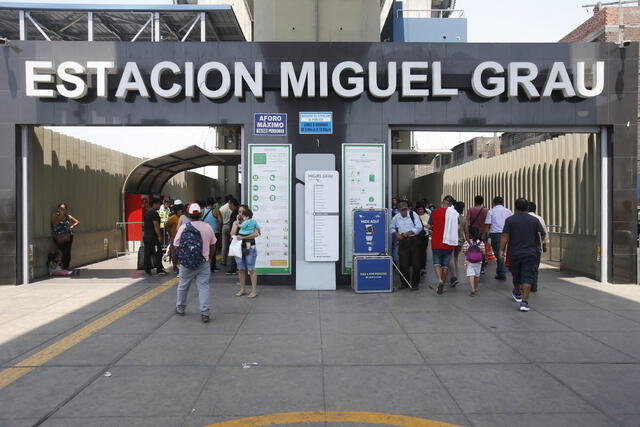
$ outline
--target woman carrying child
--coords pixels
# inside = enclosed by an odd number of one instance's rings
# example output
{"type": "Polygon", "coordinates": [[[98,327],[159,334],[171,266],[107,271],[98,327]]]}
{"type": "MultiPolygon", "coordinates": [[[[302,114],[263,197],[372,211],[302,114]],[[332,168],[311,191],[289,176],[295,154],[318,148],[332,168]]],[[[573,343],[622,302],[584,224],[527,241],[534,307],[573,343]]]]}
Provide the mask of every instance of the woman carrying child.
{"type": "Polygon", "coordinates": [[[470,239],[465,241],[462,247],[462,251],[465,255],[466,276],[469,277],[470,290],[471,288],[470,296],[476,296],[478,291],[479,281],[481,273],[483,257],[485,253],[485,246],[481,239],[481,233],[479,227],[470,227],[469,231],[470,239]]]}
{"type": "Polygon", "coordinates": [[[256,220],[254,220],[252,211],[247,206],[241,206],[238,214],[238,218],[232,226],[231,235],[242,241],[242,257],[235,257],[238,269],[240,285],[240,289],[235,296],[242,296],[246,294],[245,290],[246,284],[246,272],[248,272],[251,280],[252,290],[247,298],[255,298],[257,295],[257,275],[255,269],[257,254],[255,243],[255,238],[260,236],[260,228],[256,220]]]}

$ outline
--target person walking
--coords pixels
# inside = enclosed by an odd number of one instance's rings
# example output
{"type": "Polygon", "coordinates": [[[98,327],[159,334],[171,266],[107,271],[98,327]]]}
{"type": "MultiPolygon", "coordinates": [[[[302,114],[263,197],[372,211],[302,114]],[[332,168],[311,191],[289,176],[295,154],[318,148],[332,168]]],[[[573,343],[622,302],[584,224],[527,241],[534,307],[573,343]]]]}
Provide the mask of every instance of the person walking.
{"type": "Polygon", "coordinates": [[[161,244],[162,238],[160,226],[160,218],[158,211],[162,201],[156,197],[151,197],[149,209],[143,214],[143,234],[144,256],[144,270],[150,276],[152,268],[156,268],[157,275],[166,275],[162,262],[162,248],[161,244]]]}
{"type": "Polygon", "coordinates": [[[542,227],[545,232],[545,237],[541,240],[542,244],[540,248],[538,259],[538,263],[536,268],[534,284],[533,282],[532,285],[531,292],[537,292],[537,287],[539,268],[542,253],[547,251],[548,241],[548,231],[545,220],[540,216],[536,214],[537,207],[535,202],[529,201],[528,210],[528,214],[536,218],[540,221],[542,227]]]}
{"type": "Polygon", "coordinates": [[[196,203],[191,203],[187,206],[186,213],[190,221],[180,226],[173,242],[178,252],[178,259],[180,264],[179,275],[179,284],[177,289],[176,314],[183,316],[186,310],[188,291],[193,281],[197,285],[201,319],[202,323],[208,323],[210,319],[210,291],[209,287],[210,271],[209,259],[216,242],[216,238],[210,226],[201,220],[202,211],[200,205],[196,203]]]}
{"type": "Polygon", "coordinates": [[[459,236],[458,229],[458,213],[451,207],[455,202],[452,196],[448,195],[443,200],[439,209],[435,209],[432,213],[429,220],[429,228],[431,232],[432,254],[434,269],[437,281],[437,294],[442,295],[444,291],[444,283],[446,279],[451,260],[452,255],[458,243],[459,236]]]}
{"type": "Polygon", "coordinates": [[[422,203],[417,205],[415,212],[419,217],[423,227],[422,233],[418,236],[420,245],[419,244],[421,260],[422,260],[420,269],[422,274],[426,274],[427,254],[429,239],[429,233],[427,225],[428,225],[430,214],[426,212],[425,204],[422,203]]]}
{"type": "MultiPolygon", "coordinates": [[[[504,199],[500,196],[496,196],[493,200],[493,207],[489,210],[485,219],[485,233],[488,233],[494,254],[498,254],[500,247],[500,242],[505,220],[513,214],[512,211],[504,207],[504,199]]],[[[499,255],[496,260],[497,262],[496,274],[495,279],[500,280],[506,280],[506,276],[507,272],[504,261],[499,255]]]]}
{"type": "MultiPolygon", "coordinates": [[[[484,233],[486,217],[488,213],[488,209],[484,205],[484,198],[481,194],[474,197],[474,206],[468,209],[466,220],[466,235],[470,237],[470,227],[477,227],[479,230],[481,239],[485,245],[488,241],[486,233],[484,233]]],[[[483,274],[487,261],[486,249],[485,251],[482,263],[481,274],[483,274]]]]}
{"type": "Polygon", "coordinates": [[[518,198],[515,203],[515,214],[506,218],[501,238],[498,258],[504,261],[507,247],[514,288],[512,294],[513,299],[520,304],[520,311],[525,312],[530,311],[529,298],[531,289],[535,279],[536,270],[538,265],[540,248],[546,233],[539,220],[528,213],[529,204],[525,198],[518,198]]]}
{"type": "Polygon", "coordinates": [[[458,276],[458,263],[459,255],[462,251],[462,247],[468,236],[467,229],[466,217],[463,215],[465,206],[464,202],[460,201],[456,201],[453,207],[459,215],[458,218],[458,244],[454,250],[450,264],[450,269],[449,269],[451,276],[449,283],[449,287],[455,287],[459,283],[458,276]]]}
{"type": "Polygon", "coordinates": [[[247,207],[241,204],[237,218],[232,227],[231,234],[241,241],[242,245],[242,257],[234,257],[238,272],[240,285],[240,290],[234,295],[241,296],[246,295],[246,275],[248,274],[251,280],[252,292],[246,297],[254,299],[257,295],[257,274],[255,268],[258,253],[256,247],[255,238],[261,235],[259,224],[253,218],[253,212],[247,207]]]}
{"type": "Polygon", "coordinates": [[[80,223],[76,218],[69,214],[68,209],[68,205],[65,203],[60,203],[57,207],[56,211],[51,215],[51,222],[53,241],[62,254],[61,262],[63,270],[68,270],[71,262],[71,249],[74,237],[72,230],[77,227],[80,223]]]}
{"type": "Polygon", "coordinates": [[[465,256],[465,260],[466,274],[469,279],[470,291],[470,296],[476,296],[478,291],[479,283],[479,279],[481,274],[482,264],[484,259],[485,249],[485,245],[481,238],[482,234],[478,227],[474,226],[469,229],[469,234],[470,238],[463,243],[462,250],[465,256]]]}
{"type": "Polygon", "coordinates": [[[176,248],[174,247],[173,242],[174,239],[180,224],[180,220],[184,215],[185,211],[185,207],[179,199],[180,204],[174,204],[172,208],[173,213],[168,219],[166,224],[166,228],[169,235],[169,256],[170,256],[173,269],[173,272],[177,274],[179,272],[176,248]]]}
{"type": "MultiPolygon", "coordinates": [[[[418,214],[409,210],[407,201],[400,201],[397,205],[398,213],[393,217],[390,228],[398,243],[398,249],[399,267],[404,278],[410,281],[412,290],[418,290],[421,275],[420,272],[423,262],[420,249],[421,247],[420,236],[423,230],[423,226],[418,214]]],[[[399,288],[401,289],[407,286],[403,281],[399,288]]]]}
{"type": "MultiPolygon", "coordinates": [[[[221,234],[221,228],[222,218],[219,210],[214,207],[214,198],[209,197],[206,202],[206,207],[203,212],[202,221],[203,221],[210,225],[216,237],[216,242],[220,240],[221,234]]],[[[216,243],[211,257],[211,272],[217,272],[216,263],[216,256],[218,244],[216,243]]]]}

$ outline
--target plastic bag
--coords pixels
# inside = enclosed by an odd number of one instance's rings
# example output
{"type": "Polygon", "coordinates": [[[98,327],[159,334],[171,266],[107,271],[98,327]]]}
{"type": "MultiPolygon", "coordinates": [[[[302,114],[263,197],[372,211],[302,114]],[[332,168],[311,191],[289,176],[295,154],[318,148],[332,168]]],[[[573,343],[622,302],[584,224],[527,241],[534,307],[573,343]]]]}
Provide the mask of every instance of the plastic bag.
{"type": "Polygon", "coordinates": [[[238,258],[242,257],[242,241],[236,238],[238,237],[234,236],[233,235],[230,245],[228,255],[231,256],[238,257],[238,258]]]}

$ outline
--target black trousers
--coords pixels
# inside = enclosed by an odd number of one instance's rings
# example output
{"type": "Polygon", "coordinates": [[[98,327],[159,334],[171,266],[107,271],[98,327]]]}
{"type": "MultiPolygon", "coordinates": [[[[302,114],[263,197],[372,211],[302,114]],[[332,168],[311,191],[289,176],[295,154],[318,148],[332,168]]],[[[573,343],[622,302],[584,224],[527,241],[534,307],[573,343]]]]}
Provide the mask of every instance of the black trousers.
{"type": "Polygon", "coordinates": [[[152,268],[156,268],[158,273],[163,270],[162,259],[162,247],[160,242],[157,237],[151,238],[143,238],[144,250],[144,269],[146,272],[150,272],[152,268]]]}
{"type": "Polygon", "coordinates": [[[424,263],[423,259],[424,255],[421,250],[422,246],[419,235],[418,237],[413,237],[405,238],[399,241],[398,252],[399,250],[399,267],[402,273],[405,277],[414,286],[419,285],[420,279],[420,269],[424,263]]]}
{"type": "Polygon", "coordinates": [[[216,244],[210,258],[210,269],[212,272],[216,269],[217,257],[217,252],[221,245],[221,234],[219,233],[214,233],[216,238],[216,244]]]}
{"type": "Polygon", "coordinates": [[[61,262],[62,266],[65,270],[69,269],[71,258],[71,249],[73,241],[74,236],[72,235],[69,242],[61,244],[57,243],[54,239],[54,242],[62,254],[61,262]]]}

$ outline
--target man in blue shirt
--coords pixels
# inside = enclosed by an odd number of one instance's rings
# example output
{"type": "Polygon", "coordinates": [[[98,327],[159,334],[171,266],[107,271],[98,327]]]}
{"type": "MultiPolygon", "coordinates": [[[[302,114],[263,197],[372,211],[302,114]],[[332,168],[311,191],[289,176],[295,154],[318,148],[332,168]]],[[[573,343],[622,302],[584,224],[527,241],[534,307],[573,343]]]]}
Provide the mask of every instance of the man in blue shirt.
{"type": "Polygon", "coordinates": [[[206,207],[203,212],[202,217],[202,221],[210,225],[212,229],[217,240],[210,260],[210,271],[213,272],[217,271],[216,264],[216,253],[218,244],[217,242],[221,241],[221,215],[218,209],[214,208],[214,198],[209,197],[206,202],[206,207]]]}
{"type": "Polygon", "coordinates": [[[507,271],[503,260],[498,255],[500,247],[500,241],[506,219],[514,214],[511,211],[503,206],[504,200],[501,196],[496,196],[493,200],[493,206],[487,214],[485,221],[485,233],[489,233],[492,248],[497,260],[497,267],[495,279],[499,280],[506,280],[507,271]]]}
{"type": "MultiPolygon", "coordinates": [[[[418,215],[409,211],[407,201],[400,201],[397,206],[399,212],[393,218],[391,222],[391,231],[398,242],[398,251],[400,270],[406,279],[410,281],[413,290],[418,290],[420,278],[420,270],[422,263],[422,258],[426,255],[420,251],[421,246],[418,237],[424,228],[418,215]]],[[[401,283],[400,289],[406,287],[405,283],[401,283]]]]}

